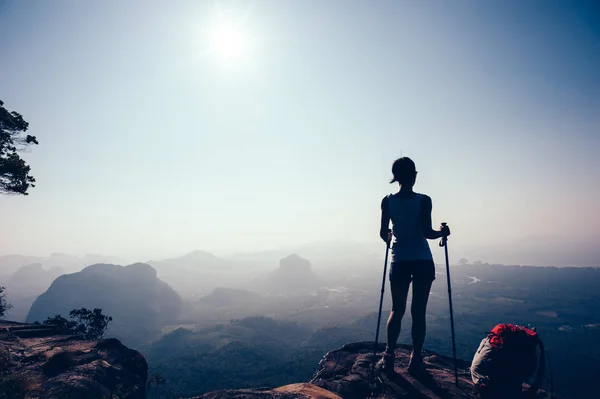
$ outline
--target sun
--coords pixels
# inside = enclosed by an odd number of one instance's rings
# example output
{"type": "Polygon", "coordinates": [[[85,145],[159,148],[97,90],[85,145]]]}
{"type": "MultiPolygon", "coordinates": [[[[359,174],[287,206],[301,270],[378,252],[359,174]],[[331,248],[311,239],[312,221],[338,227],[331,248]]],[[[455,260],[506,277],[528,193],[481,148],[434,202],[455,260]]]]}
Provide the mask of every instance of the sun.
{"type": "Polygon", "coordinates": [[[230,22],[225,22],[223,21],[216,25],[211,31],[209,35],[209,52],[215,55],[219,61],[226,63],[238,62],[245,58],[248,52],[248,36],[240,27],[230,22]]]}

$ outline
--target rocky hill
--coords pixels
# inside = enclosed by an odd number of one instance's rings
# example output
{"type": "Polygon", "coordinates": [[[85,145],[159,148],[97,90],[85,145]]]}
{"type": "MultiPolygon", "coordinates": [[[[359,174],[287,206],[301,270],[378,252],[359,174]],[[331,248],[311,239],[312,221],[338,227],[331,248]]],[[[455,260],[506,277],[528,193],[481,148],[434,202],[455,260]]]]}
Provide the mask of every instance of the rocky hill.
{"type": "Polygon", "coordinates": [[[323,279],[313,272],[310,261],[301,257],[296,254],[292,254],[280,260],[278,268],[266,274],[259,276],[251,283],[254,290],[276,294],[283,294],[290,295],[305,294],[313,292],[326,285],[323,279]]]}
{"type": "Polygon", "coordinates": [[[146,361],[139,352],[129,349],[115,339],[107,339],[95,341],[87,341],[70,336],[58,335],[52,327],[0,321],[0,398],[5,399],[29,398],[44,399],[81,399],[102,399],[112,397],[135,399],[146,399],[146,386],[148,367],[146,361]]]}
{"type": "Polygon", "coordinates": [[[81,272],[59,276],[46,291],[38,297],[32,305],[26,320],[27,323],[41,322],[57,314],[67,317],[71,310],[83,307],[90,308],[101,308],[105,314],[114,318],[109,328],[109,334],[118,338],[130,345],[140,344],[159,337],[161,327],[177,319],[182,303],[181,298],[169,285],[157,278],[156,272],[150,265],[139,263],[125,266],[106,264],[97,264],[86,267],[81,272]]]}

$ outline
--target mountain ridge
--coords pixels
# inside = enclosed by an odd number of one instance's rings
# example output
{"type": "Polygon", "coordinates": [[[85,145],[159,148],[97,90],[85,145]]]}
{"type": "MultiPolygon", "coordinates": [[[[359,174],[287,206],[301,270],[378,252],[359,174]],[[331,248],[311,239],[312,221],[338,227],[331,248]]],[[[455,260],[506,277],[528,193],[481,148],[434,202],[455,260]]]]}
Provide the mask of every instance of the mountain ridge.
{"type": "Polygon", "coordinates": [[[68,317],[70,311],[81,307],[102,309],[103,313],[113,317],[113,321],[109,326],[109,333],[128,343],[141,342],[160,336],[160,327],[176,319],[182,307],[182,301],[179,295],[165,282],[157,278],[156,271],[149,265],[140,262],[125,266],[110,264],[97,264],[88,266],[79,272],[62,275],[55,279],[48,289],[33,302],[26,318],[26,322],[42,322],[48,317],[52,317],[57,314],[68,317]]]}

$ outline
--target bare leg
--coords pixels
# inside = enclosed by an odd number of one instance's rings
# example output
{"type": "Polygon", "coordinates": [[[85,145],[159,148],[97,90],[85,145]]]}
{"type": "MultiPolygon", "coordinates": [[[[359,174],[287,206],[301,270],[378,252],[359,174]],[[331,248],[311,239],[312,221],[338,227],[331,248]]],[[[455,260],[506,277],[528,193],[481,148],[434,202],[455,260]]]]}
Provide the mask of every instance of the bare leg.
{"type": "Polygon", "coordinates": [[[405,312],[408,293],[410,284],[410,280],[401,281],[395,280],[390,282],[392,298],[392,308],[387,323],[386,335],[387,345],[387,351],[392,352],[395,350],[401,327],[402,318],[405,312]]]}
{"type": "Polygon", "coordinates": [[[413,281],[413,293],[411,309],[412,318],[413,322],[411,331],[413,344],[413,357],[421,357],[421,353],[424,343],[426,331],[426,309],[432,283],[432,281],[427,282],[419,281],[413,281]]]}

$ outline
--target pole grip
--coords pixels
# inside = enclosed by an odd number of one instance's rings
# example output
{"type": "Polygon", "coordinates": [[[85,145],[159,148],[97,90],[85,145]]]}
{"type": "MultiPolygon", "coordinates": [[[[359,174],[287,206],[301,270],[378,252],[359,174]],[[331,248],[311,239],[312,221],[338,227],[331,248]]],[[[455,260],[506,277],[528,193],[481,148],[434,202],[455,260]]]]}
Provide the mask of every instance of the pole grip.
{"type": "MultiPolygon", "coordinates": [[[[439,243],[440,248],[441,247],[445,247],[447,242],[447,237],[442,237],[439,243]]],[[[445,228],[447,226],[447,222],[442,222],[441,224],[442,228],[445,228]]]]}

